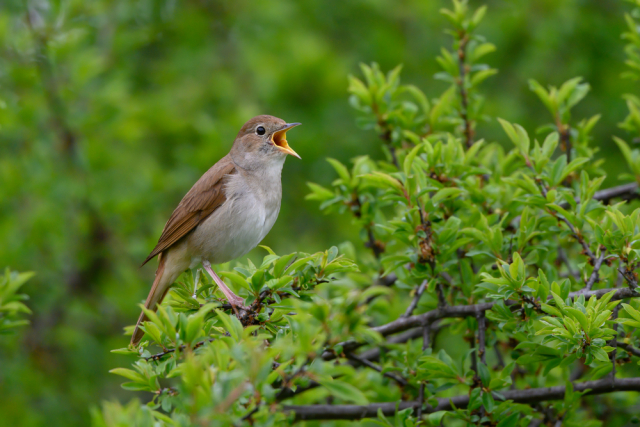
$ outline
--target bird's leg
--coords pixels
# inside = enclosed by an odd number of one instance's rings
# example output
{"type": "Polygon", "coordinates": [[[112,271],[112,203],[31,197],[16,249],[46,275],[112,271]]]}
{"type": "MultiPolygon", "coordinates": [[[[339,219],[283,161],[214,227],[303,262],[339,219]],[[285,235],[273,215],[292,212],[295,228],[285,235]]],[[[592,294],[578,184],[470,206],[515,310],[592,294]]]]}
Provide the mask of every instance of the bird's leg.
{"type": "Polygon", "coordinates": [[[223,281],[215,272],[212,268],[210,262],[204,259],[202,263],[204,268],[212,277],[229,302],[233,307],[237,306],[241,308],[245,308],[244,303],[244,299],[238,296],[231,291],[226,285],[223,281]]]}

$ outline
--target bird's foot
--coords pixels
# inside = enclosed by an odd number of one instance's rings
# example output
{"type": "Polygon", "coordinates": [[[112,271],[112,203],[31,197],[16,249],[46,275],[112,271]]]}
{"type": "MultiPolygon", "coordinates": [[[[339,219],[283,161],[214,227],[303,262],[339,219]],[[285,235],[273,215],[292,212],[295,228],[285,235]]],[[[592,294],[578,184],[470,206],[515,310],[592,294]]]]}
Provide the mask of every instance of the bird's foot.
{"type": "Polygon", "coordinates": [[[206,260],[202,262],[204,269],[209,273],[229,302],[234,308],[238,307],[242,309],[245,309],[249,308],[244,305],[244,299],[238,296],[230,289],[226,285],[223,281],[215,272],[212,268],[210,263],[206,260]]]}

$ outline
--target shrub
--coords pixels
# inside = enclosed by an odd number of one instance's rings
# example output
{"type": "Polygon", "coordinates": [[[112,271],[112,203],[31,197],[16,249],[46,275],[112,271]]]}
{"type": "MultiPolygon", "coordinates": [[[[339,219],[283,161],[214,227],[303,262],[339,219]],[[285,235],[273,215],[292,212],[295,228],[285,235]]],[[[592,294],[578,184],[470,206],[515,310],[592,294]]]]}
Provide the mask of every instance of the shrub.
{"type": "MultiPolygon", "coordinates": [[[[125,389],[148,392],[150,403],[108,404],[93,413],[94,426],[147,425],[267,425],[304,420],[352,420],[366,418],[377,425],[484,425],[500,427],[538,425],[603,425],[596,420],[607,417],[607,425],[621,425],[637,412],[633,398],[627,391],[640,391],[638,371],[640,314],[637,297],[640,238],[640,210],[634,209],[637,183],[600,190],[606,174],[590,135],[600,116],[575,120],[571,110],[589,93],[589,84],[576,77],[555,88],[529,81],[530,88],[549,110],[551,122],[533,134],[506,119],[498,118],[506,136],[502,142],[480,140],[478,128],[485,119],[479,85],[497,71],[480,62],[496,48],[475,32],[487,9],[470,10],[466,2],[454,0],[452,10],[441,11],[451,23],[452,49],[443,48],[437,60],[444,70],[435,76],[451,85],[433,100],[415,86],[400,84],[400,66],[384,74],[376,64],[361,67],[363,78],[349,77],[350,102],[359,114],[357,121],[364,130],[375,130],[384,152],[384,160],[358,156],[350,167],[330,158],[337,175],[330,188],[310,183],[309,199],[318,201],[322,210],[352,215],[367,250],[348,242],[320,253],[277,255],[269,249],[261,265],[247,264],[221,274],[245,299],[250,308],[239,312],[222,302],[215,286],[201,270],[187,272],[172,291],[171,297],[145,325],[146,338],[140,346],[115,351],[137,357],[131,369],[117,368],[111,371],[126,378],[125,389]]],[[[637,24],[629,14],[626,38],[631,77],[638,78],[640,39],[637,24]]],[[[620,127],[635,134],[640,130],[640,101],[628,95],[629,114],[620,127]]],[[[640,177],[640,151],[617,139],[636,180],[640,177]]]]}

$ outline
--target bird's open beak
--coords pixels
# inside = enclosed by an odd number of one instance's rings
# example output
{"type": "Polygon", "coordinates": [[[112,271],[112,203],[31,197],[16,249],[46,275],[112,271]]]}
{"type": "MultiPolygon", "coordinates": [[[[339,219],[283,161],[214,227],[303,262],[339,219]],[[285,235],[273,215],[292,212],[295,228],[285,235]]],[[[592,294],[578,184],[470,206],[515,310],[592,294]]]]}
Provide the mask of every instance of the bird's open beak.
{"type": "Polygon", "coordinates": [[[288,144],[286,138],[286,132],[292,128],[301,124],[302,123],[289,123],[284,125],[281,129],[275,132],[272,137],[273,142],[279,149],[285,153],[301,159],[301,158],[288,144]]]}

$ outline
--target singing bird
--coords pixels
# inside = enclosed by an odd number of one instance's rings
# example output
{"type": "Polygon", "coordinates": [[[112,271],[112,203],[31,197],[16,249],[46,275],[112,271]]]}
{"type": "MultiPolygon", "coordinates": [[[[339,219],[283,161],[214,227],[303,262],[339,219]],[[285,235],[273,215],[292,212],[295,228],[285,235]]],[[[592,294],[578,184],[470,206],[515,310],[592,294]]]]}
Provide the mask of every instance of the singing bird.
{"type": "MultiPolygon", "coordinates": [[[[244,255],[259,244],[275,223],[280,209],[282,192],[281,173],[286,155],[300,157],[287,143],[286,132],[301,123],[287,123],[281,119],[267,115],[261,115],[251,119],[242,126],[229,153],[208,170],[193,186],[181,201],[167,222],[156,246],[142,265],[158,255],[159,262],[152,288],[145,302],[145,308],[156,310],[171,286],[182,272],[201,263],[233,306],[243,307],[244,300],[232,292],[212,269],[211,264],[224,263],[244,255]]],[[[140,326],[147,318],[141,313],[130,343],[136,346],[144,334],[140,326]]]]}

